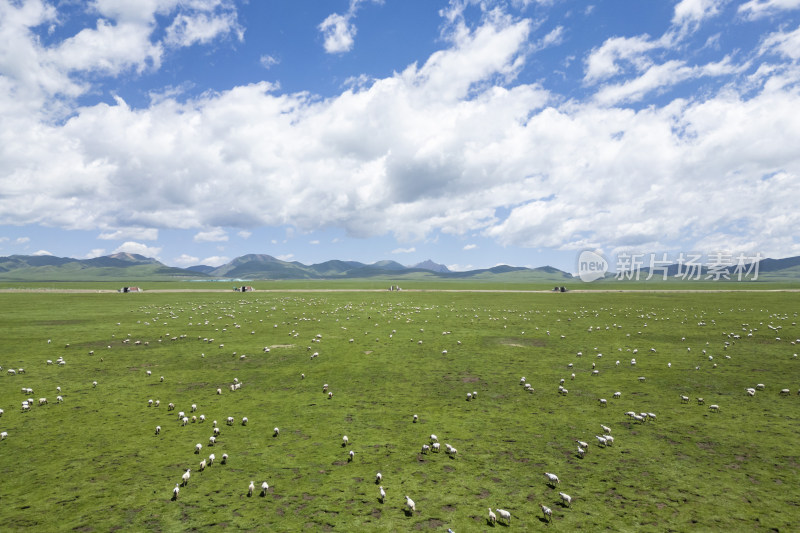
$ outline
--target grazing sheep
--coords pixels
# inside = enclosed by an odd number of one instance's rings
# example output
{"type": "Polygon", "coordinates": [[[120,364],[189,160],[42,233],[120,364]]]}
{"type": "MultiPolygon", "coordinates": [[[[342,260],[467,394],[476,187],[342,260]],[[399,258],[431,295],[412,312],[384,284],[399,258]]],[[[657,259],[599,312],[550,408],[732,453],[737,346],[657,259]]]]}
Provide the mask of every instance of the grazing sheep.
{"type": "Polygon", "coordinates": [[[614,440],[613,436],[609,435],[604,435],[603,438],[605,438],[607,447],[608,446],[612,446],[614,442],[614,440]]]}
{"type": "Polygon", "coordinates": [[[199,454],[202,448],[202,444],[198,443],[195,447],[195,454],[199,454]]]}
{"type": "Polygon", "coordinates": [[[579,447],[586,448],[588,448],[588,443],[585,442],[580,440],[576,440],[577,444],[578,442],[579,447]]]}
{"type": "Polygon", "coordinates": [[[506,510],[497,508],[496,511],[497,515],[499,515],[500,519],[505,520],[508,525],[510,525],[511,513],[506,510]]]}
{"type": "MultiPolygon", "coordinates": [[[[48,403],[46,398],[40,398],[38,399],[38,403],[41,407],[41,405],[45,405],[48,403]]],[[[787,390],[788,392],[788,389],[784,389],[787,390]]]]}
{"type": "Polygon", "coordinates": [[[432,451],[436,453],[438,453],[440,450],[440,443],[436,442],[431,445],[432,447],[432,451]]]}
{"type": "Polygon", "coordinates": [[[248,487],[248,497],[251,497],[255,488],[254,484],[254,480],[253,482],[252,479],[248,487]]]}
{"type": "Polygon", "coordinates": [[[7,439],[8,433],[5,431],[1,432],[0,433],[0,440],[4,440],[6,437],[7,439]]]}
{"type": "Polygon", "coordinates": [[[149,399],[148,402],[148,407],[150,407],[154,404],[154,400],[153,399],[149,399]]]}
{"type": "Polygon", "coordinates": [[[181,410],[178,414],[178,418],[179,420],[184,418],[185,417],[185,413],[182,411],[181,410]]]}
{"type": "Polygon", "coordinates": [[[542,504],[540,504],[540,509],[541,507],[544,516],[547,521],[552,521],[552,512],[550,508],[542,504]]]}
{"type": "Polygon", "coordinates": [[[204,414],[201,414],[199,418],[199,422],[202,423],[204,422],[206,418],[204,414]]]}
{"type": "Polygon", "coordinates": [[[348,446],[349,440],[346,434],[342,438],[342,447],[348,446]]]}
{"type": "Polygon", "coordinates": [[[611,433],[611,429],[609,427],[602,424],[600,424],[601,427],[605,433],[609,434],[611,433]]]}
{"type": "Polygon", "coordinates": [[[583,458],[585,453],[585,449],[579,446],[577,449],[577,452],[580,457],[583,458]]]}
{"type": "Polygon", "coordinates": [[[416,510],[414,501],[410,499],[410,497],[406,495],[405,497],[406,499],[406,505],[409,512],[415,512],[416,510]]]}
{"type": "Polygon", "coordinates": [[[191,407],[191,412],[196,412],[197,408],[197,405],[196,404],[192,404],[191,407]]]}
{"type": "MultiPolygon", "coordinates": [[[[786,388],[782,389],[781,389],[779,393],[781,395],[789,395],[790,393],[790,389],[786,388]]],[[[41,403],[41,400],[40,401],[41,403]]]]}
{"type": "Polygon", "coordinates": [[[490,507],[489,509],[488,522],[493,525],[496,524],[497,518],[495,514],[490,507]]]}
{"type": "Polygon", "coordinates": [[[563,492],[559,492],[559,495],[562,499],[562,503],[566,506],[570,506],[571,508],[571,503],[572,497],[567,494],[563,492]]]}
{"type": "Polygon", "coordinates": [[[228,454],[223,454],[221,460],[221,464],[226,464],[228,459],[228,454]]]}
{"type": "Polygon", "coordinates": [[[264,496],[265,496],[269,487],[268,483],[265,481],[263,481],[261,487],[262,491],[261,495],[264,496]]]}
{"type": "Polygon", "coordinates": [[[170,402],[168,405],[168,411],[174,410],[175,408],[175,404],[170,402]]]}
{"type": "Polygon", "coordinates": [[[718,412],[720,411],[720,407],[716,404],[713,404],[709,406],[709,410],[711,411],[718,412]]]}
{"type": "Polygon", "coordinates": [[[187,485],[190,478],[190,469],[186,469],[188,470],[182,475],[183,485],[184,486],[186,486],[187,485]]]}
{"type": "Polygon", "coordinates": [[[614,399],[618,399],[621,398],[621,392],[618,391],[614,393],[613,396],[614,399]]]}
{"type": "Polygon", "coordinates": [[[0,409],[0,417],[2,417],[2,416],[4,412],[4,410],[3,409],[0,409]]]}
{"type": "Polygon", "coordinates": [[[599,436],[596,435],[596,439],[598,440],[598,445],[607,446],[607,440],[605,437],[599,436]]]}
{"type": "Polygon", "coordinates": [[[430,437],[430,439],[431,443],[438,442],[438,438],[435,434],[431,434],[430,437]]]}
{"type": "Polygon", "coordinates": [[[155,431],[155,435],[159,435],[161,430],[161,428],[160,426],[156,426],[155,431]]]}
{"type": "Polygon", "coordinates": [[[200,462],[199,469],[200,471],[204,471],[204,470],[206,466],[206,459],[204,459],[200,462]]]}
{"type": "Polygon", "coordinates": [[[241,422],[242,426],[246,426],[248,422],[248,418],[247,417],[243,417],[241,422]]]}
{"type": "Polygon", "coordinates": [[[197,422],[197,416],[195,415],[193,415],[191,419],[192,424],[197,422]]]}
{"type": "Polygon", "coordinates": [[[219,396],[220,394],[221,396],[222,392],[221,388],[217,388],[216,392],[219,396]]]}
{"type": "Polygon", "coordinates": [[[704,404],[704,398],[700,397],[699,396],[696,400],[699,406],[704,404]]]}
{"type": "Polygon", "coordinates": [[[756,389],[759,390],[763,390],[765,389],[765,385],[761,383],[760,383],[756,385],[756,389]]]}
{"type": "Polygon", "coordinates": [[[96,388],[97,386],[97,381],[93,381],[92,386],[93,384],[93,388],[96,388]]]}
{"type": "Polygon", "coordinates": [[[418,416],[419,415],[415,414],[413,416],[412,422],[415,423],[418,421],[418,416]]]}
{"type": "Polygon", "coordinates": [[[213,463],[215,459],[215,454],[211,453],[208,459],[208,466],[211,466],[213,463]]]}
{"type": "Polygon", "coordinates": [[[423,454],[427,454],[430,450],[430,446],[426,444],[423,444],[421,449],[421,453],[423,454]]]}
{"type": "Polygon", "coordinates": [[[607,405],[607,401],[605,398],[601,398],[600,397],[599,402],[602,407],[606,407],[607,405]]]}
{"type": "Polygon", "coordinates": [[[215,436],[211,436],[210,438],[209,436],[209,446],[214,446],[216,443],[216,438],[215,436]]]}
{"type": "Polygon", "coordinates": [[[352,462],[353,461],[355,452],[351,450],[348,455],[349,455],[348,460],[350,462],[352,462]]]}
{"type": "Polygon", "coordinates": [[[234,423],[234,417],[230,416],[228,416],[226,421],[227,425],[233,425],[234,423]]]}
{"type": "Polygon", "coordinates": [[[175,500],[179,497],[178,496],[180,489],[179,484],[176,483],[175,487],[173,489],[173,494],[172,499],[175,500]]]}
{"type": "Polygon", "coordinates": [[[220,428],[214,426],[213,431],[214,436],[218,436],[220,433],[220,428]]]}
{"type": "Polygon", "coordinates": [[[554,474],[553,474],[546,472],[543,474],[547,477],[548,481],[548,484],[555,485],[555,484],[559,484],[560,482],[559,478],[554,474]]]}
{"type": "Polygon", "coordinates": [[[680,398],[682,403],[688,403],[689,399],[689,397],[684,395],[681,395],[680,398]]]}
{"type": "Polygon", "coordinates": [[[379,471],[376,475],[376,478],[375,483],[379,485],[382,480],[382,475],[379,471]]]}
{"type": "Polygon", "coordinates": [[[186,426],[187,425],[189,421],[188,417],[184,417],[182,420],[182,426],[186,426]]]}
{"type": "Polygon", "coordinates": [[[384,503],[385,501],[386,494],[384,488],[381,486],[379,487],[380,491],[380,499],[381,503],[384,503]]]}

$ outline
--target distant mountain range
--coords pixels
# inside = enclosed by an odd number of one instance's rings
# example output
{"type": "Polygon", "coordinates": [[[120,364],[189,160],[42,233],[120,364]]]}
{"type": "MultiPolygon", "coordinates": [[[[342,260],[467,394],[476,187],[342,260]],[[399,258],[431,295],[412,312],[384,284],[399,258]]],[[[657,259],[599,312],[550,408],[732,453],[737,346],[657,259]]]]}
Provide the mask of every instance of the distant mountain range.
{"type": "MultiPolygon", "coordinates": [[[[309,266],[296,261],[287,262],[265,254],[250,254],[235,258],[227,264],[217,267],[198,265],[187,268],[169,267],[154,259],[131,253],[118,253],[112,255],[88,259],[77,259],[43,255],[30,256],[20,255],[0,257],[0,281],[119,281],[123,282],[232,279],[249,280],[308,280],[374,278],[392,281],[413,280],[466,280],[529,283],[547,283],[555,286],[578,281],[572,274],[549,266],[530,268],[502,265],[491,268],[457,272],[450,271],[446,266],[429,260],[408,267],[389,259],[369,264],[354,261],[331,260],[309,266]]],[[[764,259],[759,264],[759,281],[800,281],[800,256],[782,259],[764,259]]],[[[678,272],[677,265],[671,265],[667,271],[672,279],[678,272]]],[[[654,279],[661,280],[661,272],[655,272],[654,279]]],[[[646,277],[647,269],[642,269],[641,280],[646,277]]],[[[607,274],[605,279],[614,279],[613,274],[607,274]]],[[[708,273],[703,268],[702,278],[708,273]]]]}

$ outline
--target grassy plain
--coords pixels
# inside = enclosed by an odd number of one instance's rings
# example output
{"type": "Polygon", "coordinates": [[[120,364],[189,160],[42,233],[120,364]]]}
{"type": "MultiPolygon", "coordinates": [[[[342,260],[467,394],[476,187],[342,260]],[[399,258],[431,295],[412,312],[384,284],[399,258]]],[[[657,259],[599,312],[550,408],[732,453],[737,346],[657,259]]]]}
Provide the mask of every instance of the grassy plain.
{"type": "Polygon", "coordinates": [[[0,444],[0,518],[4,530],[68,531],[235,529],[286,531],[407,531],[422,530],[489,531],[487,507],[511,511],[511,530],[712,531],[794,530],[800,521],[800,453],[796,447],[800,428],[800,362],[796,357],[798,298],[792,293],[574,293],[387,292],[65,294],[61,293],[0,293],[0,409],[0,430],[9,434],[0,444]],[[458,449],[457,456],[419,453],[431,433],[458,449]],[[208,421],[181,426],[175,413],[194,403],[208,421]],[[21,400],[46,396],[49,404],[21,413],[21,400]],[[611,427],[615,446],[599,447],[600,423],[611,427]],[[634,423],[625,411],[657,413],[656,422],[634,423]],[[250,480],[271,485],[266,495],[246,496],[250,480]],[[188,467],[192,477],[173,502],[172,489],[188,467]],[[381,504],[374,474],[381,471],[388,499],[381,504]],[[215,418],[222,429],[216,446],[207,446],[215,418]],[[199,462],[214,452],[218,462],[200,473],[199,462]],[[544,522],[538,503],[552,507],[553,523],[544,522]],[[576,438],[590,443],[584,459],[577,456],[576,438]],[[558,488],[546,485],[545,470],[560,476],[558,488]],[[404,512],[405,494],[416,501],[416,513],[404,512]],[[743,390],[759,383],[767,385],[751,399],[743,390]],[[561,506],[558,490],[572,495],[572,507],[561,506]],[[523,375],[535,390],[528,394],[519,383],[523,375]],[[235,377],[244,384],[235,393],[228,390],[235,377]],[[61,386],[64,403],[56,404],[56,386],[61,386]],[[25,368],[25,374],[7,375],[8,368],[25,368]],[[561,377],[570,393],[557,394],[561,377]],[[223,452],[231,456],[227,465],[218,464],[223,452]],[[323,383],[330,384],[331,400],[322,391],[323,383]],[[45,365],[61,356],[66,365],[45,365]],[[148,408],[151,397],[162,405],[148,408]]]}

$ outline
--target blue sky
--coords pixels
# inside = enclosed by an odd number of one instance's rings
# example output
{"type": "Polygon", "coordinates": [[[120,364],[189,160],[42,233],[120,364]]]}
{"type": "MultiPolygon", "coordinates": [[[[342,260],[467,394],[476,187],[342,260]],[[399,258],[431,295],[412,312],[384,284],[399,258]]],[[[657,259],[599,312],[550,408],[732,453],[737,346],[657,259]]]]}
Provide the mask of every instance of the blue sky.
{"type": "Polygon", "coordinates": [[[264,253],[309,264],[330,259],[416,263],[429,258],[458,271],[504,264],[532,267],[550,265],[573,272],[581,250],[596,250],[609,257],[625,253],[731,252],[776,257],[800,256],[800,178],[800,0],[571,1],[567,0],[249,0],[98,0],[90,1],[0,0],[0,255],[41,254],[86,258],[123,251],[143,254],[173,266],[218,265],[245,253],[264,253]]]}

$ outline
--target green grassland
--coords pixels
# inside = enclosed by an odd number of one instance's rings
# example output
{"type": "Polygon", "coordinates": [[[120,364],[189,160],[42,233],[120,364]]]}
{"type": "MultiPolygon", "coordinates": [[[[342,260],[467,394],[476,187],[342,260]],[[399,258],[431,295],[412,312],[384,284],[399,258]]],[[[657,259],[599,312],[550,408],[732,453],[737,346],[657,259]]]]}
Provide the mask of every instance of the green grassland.
{"type": "MultiPolygon", "coordinates": [[[[800,522],[800,416],[797,297],[790,292],[672,293],[569,293],[390,291],[287,292],[304,287],[286,283],[286,292],[147,292],[140,294],[29,292],[0,292],[0,409],[0,430],[9,434],[0,444],[0,521],[4,531],[184,531],[188,530],[327,531],[504,530],[487,523],[488,506],[512,512],[510,529],[526,531],[793,531],[800,522]],[[459,449],[457,455],[419,453],[431,434],[459,449]],[[600,424],[611,426],[614,446],[599,446],[600,424]],[[180,410],[208,418],[182,427],[176,416],[180,410]],[[637,424],[625,412],[655,412],[657,420],[637,424]],[[171,491],[188,467],[192,477],[174,501],[171,491]],[[49,404],[21,412],[21,401],[46,397],[49,404]],[[387,501],[379,502],[375,473],[382,474],[387,501]],[[207,446],[216,419],[222,432],[215,446],[207,446]],[[218,461],[201,472],[198,464],[212,452],[218,461]],[[590,443],[585,458],[578,457],[576,438],[590,443]],[[559,475],[560,485],[548,487],[544,471],[559,475]],[[544,521],[538,504],[552,508],[552,523],[544,521]],[[750,398],[743,390],[759,383],[767,387],[750,398]],[[573,496],[570,507],[560,505],[559,490],[573,496]],[[404,495],[416,501],[416,512],[406,513],[404,495]],[[519,382],[523,375],[535,390],[527,393],[519,382]],[[250,498],[246,492],[251,479],[258,488],[250,498]],[[7,375],[9,368],[25,368],[25,374],[7,375]],[[262,480],[271,486],[265,495],[259,494],[262,480]],[[228,389],[235,379],[244,385],[237,391],[228,389]],[[557,393],[562,377],[569,394],[557,393]],[[66,365],[46,365],[62,356],[66,365]],[[148,399],[160,400],[160,407],[148,407],[148,399]],[[55,403],[58,385],[65,402],[55,403]],[[326,382],[334,397],[322,393],[326,382]]],[[[348,284],[313,287],[357,288],[348,284]]]]}

